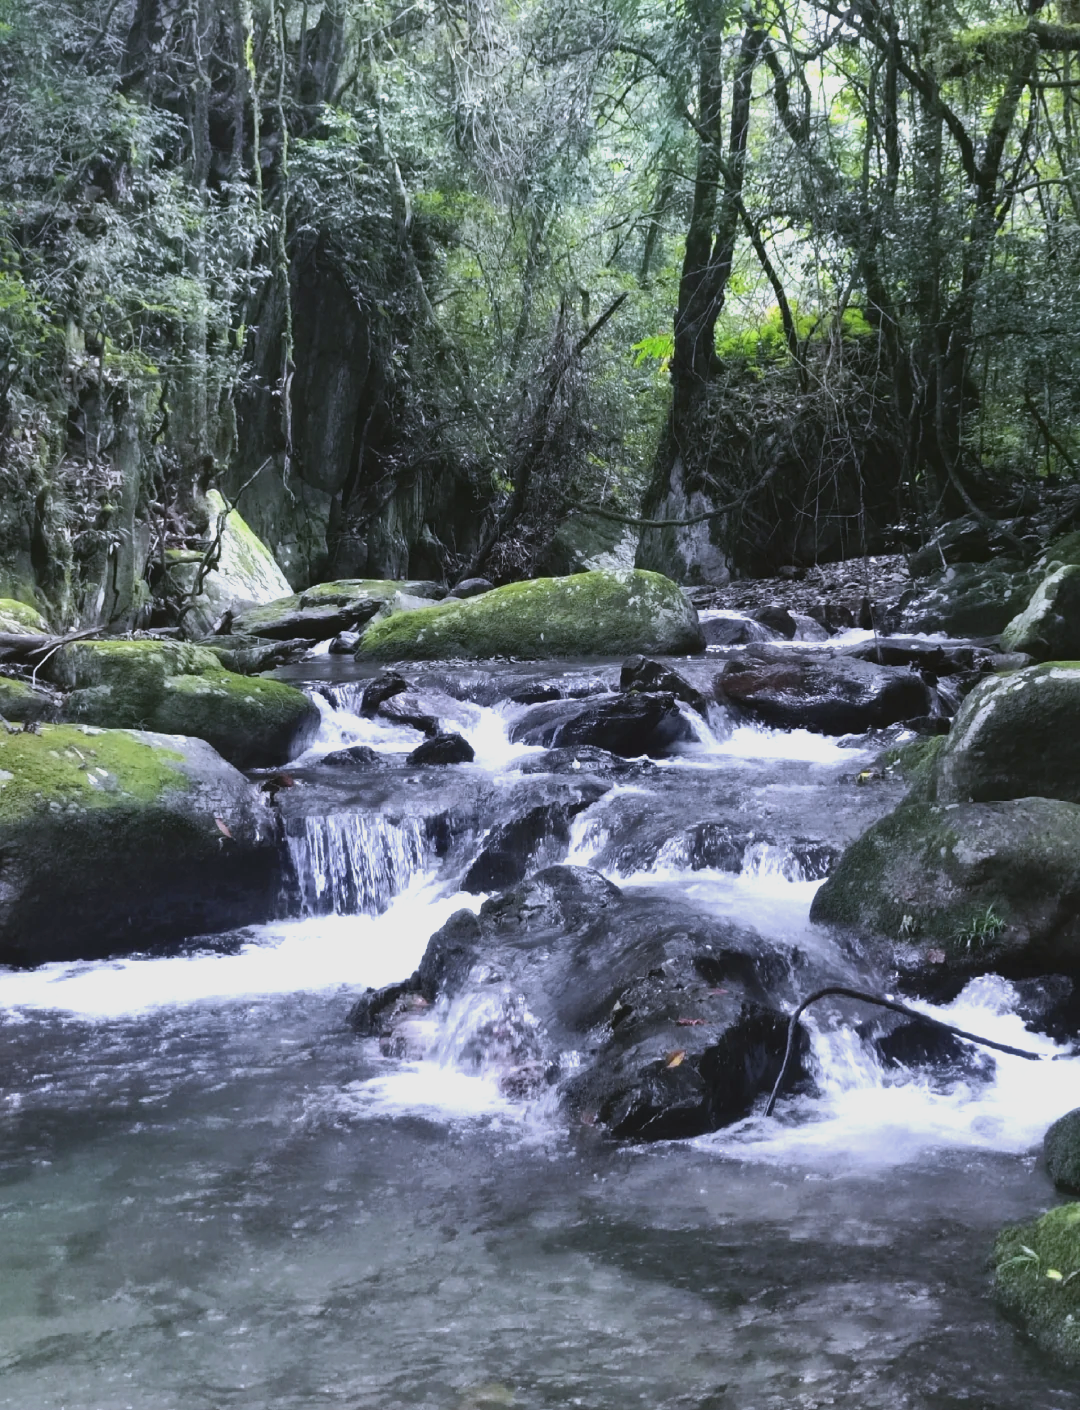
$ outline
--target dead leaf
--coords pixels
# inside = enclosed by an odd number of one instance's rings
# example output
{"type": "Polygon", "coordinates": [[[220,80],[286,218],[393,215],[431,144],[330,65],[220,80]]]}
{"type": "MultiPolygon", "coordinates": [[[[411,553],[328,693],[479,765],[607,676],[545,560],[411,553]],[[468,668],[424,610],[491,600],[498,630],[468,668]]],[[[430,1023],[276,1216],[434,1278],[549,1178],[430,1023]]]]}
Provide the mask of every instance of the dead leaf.
{"type": "Polygon", "coordinates": [[[669,1054],[665,1063],[665,1068],[674,1068],[682,1064],[686,1055],[685,1050],[679,1049],[669,1054]]]}
{"type": "Polygon", "coordinates": [[[219,830],[223,836],[231,840],[234,837],[226,822],[222,817],[216,816],[214,820],[219,830]]]}
{"type": "Polygon", "coordinates": [[[703,1026],[706,1021],[700,1018],[678,1018],[676,1021],[678,1026],[703,1026]]]}

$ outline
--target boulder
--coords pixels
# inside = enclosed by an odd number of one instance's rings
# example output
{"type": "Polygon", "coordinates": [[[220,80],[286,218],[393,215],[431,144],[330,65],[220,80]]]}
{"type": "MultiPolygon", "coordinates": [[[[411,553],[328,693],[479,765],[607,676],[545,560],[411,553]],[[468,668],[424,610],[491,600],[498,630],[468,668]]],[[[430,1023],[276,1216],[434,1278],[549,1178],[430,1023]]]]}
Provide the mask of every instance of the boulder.
{"type": "Polygon", "coordinates": [[[236,634],[204,638],[199,644],[214,654],[225,669],[241,675],[255,675],[299,662],[307,656],[312,647],[311,639],[301,638],[278,640],[236,634]]]}
{"type": "Polygon", "coordinates": [[[742,616],[724,615],[715,617],[709,617],[701,622],[702,633],[707,646],[745,645],[749,643],[778,640],[778,634],[766,625],[742,616]]]}
{"type": "Polygon", "coordinates": [[[742,660],[729,660],[714,682],[717,702],[737,706],[765,724],[778,728],[802,728],[831,735],[861,733],[932,713],[932,693],[919,676],[909,670],[876,665],[830,651],[776,653],[764,648],[748,648],[742,660]]]}
{"type": "Polygon", "coordinates": [[[1038,796],[1080,803],[1080,664],[1051,663],[1032,667],[1003,677],[988,677],[968,695],[954,721],[952,731],[936,762],[936,798],[939,803],[980,802],[1038,796]]]}
{"type": "Polygon", "coordinates": [[[244,677],[225,670],[215,655],[203,647],[177,642],[111,639],[73,643],[59,650],[44,666],[51,680],[67,693],[63,711],[68,720],[111,728],[146,728],[204,739],[237,768],[275,767],[297,757],[316,735],[321,718],[317,707],[300,691],[280,681],[244,677]]]}
{"type": "Polygon", "coordinates": [[[479,577],[473,577],[461,581],[449,592],[448,596],[453,598],[466,599],[474,597],[493,590],[494,586],[489,580],[479,577]]]}
{"type": "Polygon", "coordinates": [[[635,653],[683,654],[703,649],[704,642],[695,611],[674,583],[653,572],[589,572],[565,578],[543,578],[513,583],[468,600],[450,600],[416,612],[401,613],[370,625],[363,634],[357,659],[431,659],[446,658],[611,656],[635,653]]]}
{"type": "Polygon", "coordinates": [[[14,599],[0,597],[0,634],[19,635],[50,635],[50,628],[44,617],[34,608],[14,599]]]}
{"type": "Polygon", "coordinates": [[[23,680],[0,676],[0,720],[24,724],[60,717],[60,697],[56,694],[31,685],[23,680]]]}
{"type": "Polygon", "coordinates": [[[538,804],[513,818],[492,828],[462,882],[462,889],[471,893],[499,891],[519,883],[543,859],[550,864],[564,857],[570,837],[570,826],[574,817],[595,802],[606,791],[602,785],[594,785],[575,798],[538,804]]]}
{"type": "Polygon", "coordinates": [[[409,690],[409,682],[396,673],[386,672],[375,678],[364,687],[361,702],[360,713],[365,716],[373,716],[386,701],[409,690]]]}
{"type": "MultiPolygon", "coordinates": [[[[230,510],[217,490],[210,490],[205,498],[209,521],[207,536],[213,542],[220,530],[219,549],[214,568],[204,576],[201,593],[185,617],[185,628],[198,637],[210,631],[227,610],[237,611],[273,601],[290,593],[289,583],[270,551],[235,509],[230,510]]],[[[204,555],[182,550],[166,550],[167,570],[175,585],[186,593],[194,587],[204,555]]]]}
{"type": "Polygon", "coordinates": [[[755,610],[752,614],[752,619],[768,628],[775,636],[789,640],[794,638],[798,629],[798,624],[789,610],[781,604],[773,603],[755,610]]]}
{"type": "Polygon", "coordinates": [[[378,613],[388,611],[395,603],[399,610],[405,598],[427,602],[444,595],[444,589],[434,582],[357,579],[321,583],[300,593],[284,595],[265,605],[242,613],[232,623],[231,632],[275,639],[301,637],[311,641],[331,638],[369,622],[378,613]]]}
{"type": "Polygon", "coordinates": [[[427,740],[408,755],[406,762],[411,765],[445,765],[472,762],[476,756],[471,744],[456,732],[448,734],[438,734],[427,740]]]}
{"type": "Polygon", "coordinates": [[[1028,797],[999,802],[937,805],[915,796],[876,824],[845,850],[835,871],[817,892],[810,910],[813,922],[835,922],[909,946],[912,966],[929,958],[939,973],[963,977],[991,971],[1010,976],[1080,973],[1080,806],[1047,798],[1028,797]]]}
{"type": "Polygon", "coordinates": [[[1030,1224],[1005,1228],[997,1239],[992,1258],[995,1300],[1005,1315],[1031,1337],[1040,1351],[1073,1368],[1080,1367],[1080,1276],[1072,1276],[1080,1272],[1080,1203],[1070,1203],[1052,1209],[1030,1224]]]}
{"type": "Polygon", "coordinates": [[[972,644],[940,643],[906,637],[881,637],[841,648],[846,656],[875,664],[889,666],[904,666],[937,678],[971,673],[989,667],[995,659],[994,653],[988,648],[972,644]]]}
{"type": "Polygon", "coordinates": [[[1001,633],[1012,618],[1026,606],[1034,586],[1030,572],[1016,560],[1000,560],[986,564],[959,563],[932,575],[906,591],[880,625],[892,633],[940,633],[957,637],[994,637],[1001,633]]]}
{"type": "Polygon", "coordinates": [[[1080,1107],[1064,1115],[1051,1125],[1044,1138],[1044,1155],[1047,1171],[1057,1189],[1073,1195],[1080,1194],[1080,1107]]]}
{"type": "Polygon", "coordinates": [[[0,734],[0,963],[19,965],[104,956],[267,920],[274,913],[280,883],[276,818],[253,786],[203,740],[152,733],[67,725],[42,725],[37,733],[0,734]]]}
{"type": "Polygon", "coordinates": [[[629,693],[597,697],[584,701],[556,701],[531,707],[511,728],[511,742],[553,749],[574,746],[593,746],[626,757],[663,754],[674,743],[690,741],[695,736],[679,710],[673,695],[664,693],[643,694],[629,693]]]}
{"type": "Polygon", "coordinates": [[[699,714],[707,718],[709,703],[706,696],[676,671],[660,663],[636,654],[628,659],[622,665],[619,684],[622,691],[637,691],[641,693],[667,693],[691,707],[699,714]]]}
{"type": "Polygon", "coordinates": [[[1025,652],[1039,660],[1080,660],[1080,564],[1068,564],[1055,569],[1041,582],[1027,606],[1007,624],[1001,635],[1001,645],[1004,652],[1025,652]]]}
{"type": "Polygon", "coordinates": [[[526,776],[540,774],[576,774],[584,772],[626,774],[633,774],[654,767],[651,760],[638,758],[625,759],[605,749],[589,746],[577,746],[550,750],[541,755],[523,760],[519,767],[521,773],[526,776]]]}
{"type": "Polygon", "coordinates": [[[778,1076],[787,1037],[786,1003],[792,999],[794,982],[810,983],[799,952],[770,949],[756,934],[723,920],[711,919],[669,897],[623,893],[592,870],[564,866],[545,869],[517,888],[484,903],[478,915],[459,911],[431,938],[418,972],[420,992],[428,1002],[472,992],[503,1020],[490,1028],[504,1080],[520,1090],[531,1072],[537,1085],[557,1081],[562,1107],[582,1122],[601,1125],[620,1138],[661,1139],[696,1135],[741,1119],[778,1076]],[[557,1059],[568,1050],[579,1053],[579,1064],[562,1072],[557,1059]]]}
{"type": "Polygon", "coordinates": [[[356,745],[328,753],[319,760],[320,764],[335,767],[380,767],[385,761],[382,755],[371,747],[363,745],[356,745]]]}

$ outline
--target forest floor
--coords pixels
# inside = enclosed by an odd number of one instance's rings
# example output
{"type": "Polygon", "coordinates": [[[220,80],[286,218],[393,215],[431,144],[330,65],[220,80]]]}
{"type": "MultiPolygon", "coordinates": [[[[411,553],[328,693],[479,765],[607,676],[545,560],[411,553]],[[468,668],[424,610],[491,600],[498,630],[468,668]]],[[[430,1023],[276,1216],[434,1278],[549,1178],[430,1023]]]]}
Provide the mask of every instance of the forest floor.
{"type": "Polygon", "coordinates": [[[862,557],[814,566],[798,579],[787,579],[780,577],[736,579],[721,587],[692,588],[690,595],[697,609],[711,608],[751,613],[761,608],[776,605],[804,614],[813,606],[824,603],[841,604],[850,608],[857,618],[862,600],[867,595],[876,607],[891,608],[912,582],[906,558],[903,554],[862,557]]]}

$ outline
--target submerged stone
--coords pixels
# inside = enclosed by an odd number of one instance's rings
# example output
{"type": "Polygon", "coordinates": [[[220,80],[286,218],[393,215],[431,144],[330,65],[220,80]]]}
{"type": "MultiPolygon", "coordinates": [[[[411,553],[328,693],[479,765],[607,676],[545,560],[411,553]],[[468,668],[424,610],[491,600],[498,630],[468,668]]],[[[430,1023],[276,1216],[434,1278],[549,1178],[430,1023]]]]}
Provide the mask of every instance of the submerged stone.
{"type": "Polygon", "coordinates": [[[472,747],[459,733],[437,734],[419,746],[408,755],[406,762],[411,765],[445,765],[472,762],[476,756],[472,747]]]}
{"type": "Polygon", "coordinates": [[[541,578],[510,584],[467,600],[449,600],[419,611],[399,614],[369,626],[363,636],[357,658],[385,660],[504,657],[529,658],[624,655],[634,653],[683,654],[703,650],[704,642],[695,611],[675,583],[653,572],[588,572],[564,578],[541,578]]]}

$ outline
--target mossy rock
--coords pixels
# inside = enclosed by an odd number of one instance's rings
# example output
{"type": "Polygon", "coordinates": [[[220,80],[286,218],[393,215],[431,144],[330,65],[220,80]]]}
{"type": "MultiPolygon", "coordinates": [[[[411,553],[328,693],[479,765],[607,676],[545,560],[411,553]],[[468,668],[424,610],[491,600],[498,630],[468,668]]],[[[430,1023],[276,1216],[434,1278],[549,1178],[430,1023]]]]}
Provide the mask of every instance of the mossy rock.
{"type": "Polygon", "coordinates": [[[320,717],[316,705],[302,692],[282,682],[241,676],[225,670],[212,652],[194,644],[153,640],[82,641],[63,648],[47,664],[53,681],[69,692],[64,707],[68,719],[110,728],[141,728],[202,738],[238,768],[272,767],[285,763],[305,749],[317,733],[320,717]]]}
{"type": "Polygon", "coordinates": [[[1041,582],[1025,609],[1008,623],[1001,635],[1001,648],[1007,652],[1025,652],[1039,660],[1056,659],[1075,659],[1080,657],[1080,564],[1068,564],[1056,568],[1041,582]]]}
{"type": "Polygon", "coordinates": [[[935,796],[940,803],[980,802],[1036,796],[1080,803],[1080,662],[1056,662],[1035,666],[981,682],[964,701],[935,765],[935,796]]]}
{"type": "MultiPolygon", "coordinates": [[[[290,585],[272,554],[236,510],[229,510],[219,492],[212,490],[207,494],[206,505],[209,516],[208,536],[212,539],[221,525],[221,536],[216,566],[205,576],[200,595],[186,616],[186,624],[197,636],[208,632],[227,609],[237,610],[273,601],[289,594],[290,585]]],[[[199,556],[171,550],[166,556],[170,574],[176,584],[188,592],[194,586],[199,569],[199,556]]]]}
{"type": "Polygon", "coordinates": [[[1040,1350],[1073,1367],[1080,1366],[1080,1203],[1071,1203],[1054,1208],[1029,1225],[1007,1227],[997,1239],[992,1258],[995,1299],[1004,1314],[1031,1336],[1040,1350]]]}
{"type": "Polygon", "coordinates": [[[8,598],[0,598],[0,633],[19,635],[37,635],[50,633],[50,628],[45,618],[34,608],[14,599],[8,598]]]}
{"type": "Polygon", "coordinates": [[[957,563],[922,581],[902,596],[895,612],[890,615],[890,630],[906,633],[940,632],[959,637],[993,637],[999,635],[1014,616],[1023,610],[1031,596],[1035,582],[1030,572],[1019,563],[1007,559],[987,563],[957,563]]]}
{"type": "Polygon", "coordinates": [[[0,718],[12,723],[28,723],[59,716],[59,700],[45,691],[35,688],[25,681],[13,678],[0,676],[0,718]]]}
{"type": "Polygon", "coordinates": [[[631,571],[614,573],[594,572],[559,578],[542,578],[510,584],[471,599],[446,601],[419,611],[402,613],[370,625],[362,635],[357,659],[399,660],[622,656],[633,654],[682,654],[704,650],[704,641],[696,613],[675,583],[654,572],[631,571]]]}
{"type": "Polygon", "coordinates": [[[1080,806],[1036,796],[984,804],[934,805],[916,796],[882,819],[846,849],[835,871],[817,892],[811,910],[812,921],[837,923],[911,946],[914,958],[933,950],[940,972],[966,976],[993,971],[1014,977],[1050,973],[1080,974],[1080,806]]]}
{"type": "Polygon", "coordinates": [[[1044,1156],[1048,1173],[1058,1189],[1070,1194],[1080,1194],[1080,1107],[1062,1117],[1050,1126],[1044,1139],[1044,1156]]]}
{"type": "Polygon", "coordinates": [[[933,798],[937,761],[946,741],[946,736],[919,737],[900,746],[889,749],[881,757],[879,765],[909,783],[912,797],[919,796],[933,798]]]}
{"type": "Polygon", "coordinates": [[[1052,571],[1053,565],[1080,564],[1080,531],[1073,531],[1051,542],[1037,559],[1037,566],[1044,571],[1052,571]]]}
{"type": "Polygon", "coordinates": [[[376,614],[387,615],[393,611],[405,610],[414,605],[426,605],[445,594],[445,589],[433,582],[408,580],[354,579],[323,583],[243,612],[232,623],[232,632],[273,639],[306,638],[313,641],[326,639],[346,630],[353,630],[372,619],[376,614]]]}
{"type": "Polygon", "coordinates": [[[66,724],[41,726],[37,732],[0,733],[0,963],[23,965],[115,953],[267,919],[273,912],[279,879],[276,822],[254,787],[201,739],[66,724]]]}

